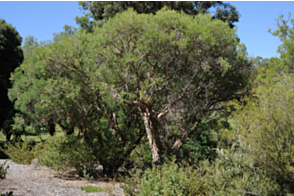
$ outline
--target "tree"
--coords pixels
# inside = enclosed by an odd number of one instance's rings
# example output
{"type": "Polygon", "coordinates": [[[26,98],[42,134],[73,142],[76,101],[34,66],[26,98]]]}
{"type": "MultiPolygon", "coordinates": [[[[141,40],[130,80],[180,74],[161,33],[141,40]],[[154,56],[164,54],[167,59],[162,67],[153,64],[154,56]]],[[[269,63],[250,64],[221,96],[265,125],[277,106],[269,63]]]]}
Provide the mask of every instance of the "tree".
{"type": "MultiPolygon", "coordinates": [[[[27,36],[25,40],[24,44],[22,48],[24,52],[25,60],[29,58],[33,55],[34,52],[38,50],[38,47],[44,47],[62,40],[64,36],[71,35],[73,35],[76,31],[77,30],[73,27],[65,25],[64,27],[64,31],[59,33],[53,33],[53,41],[49,40],[43,41],[38,42],[36,38],[33,37],[35,36],[27,36]]],[[[57,122],[54,122],[52,118],[46,119],[42,118],[44,119],[39,119],[38,123],[42,127],[42,131],[49,131],[49,132],[51,136],[55,135],[56,129],[56,124],[58,123],[62,130],[65,135],[69,135],[73,133],[74,131],[74,126],[72,126],[73,122],[60,120],[57,122]]],[[[31,126],[31,120],[33,119],[23,112],[22,114],[18,114],[14,120],[15,121],[14,126],[17,130],[25,130],[25,134],[38,134],[40,130],[40,126],[36,129],[36,124],[35,126],[31,126]]],[[[29,103],[27,103],[30,107],[31,112],[33,113],[34,105],[33,101],[29,103]]]]}
{"type": "Polygon", "coordinates": [[[290,12],[289,15],[288,19],[284,19],[284,15],[280,15],[278,19],[277,17],[276,20],[278,27],[274,32],[271,32],[271,29],[269,29],[269,32],[273,34],[271,35],[278,36],[282,42],[282,44],[278,47],[277,52],[279,52],[280,56],[284,63],[280,64],[280,71],[288,72],[293,73],[294,65],[294,46],[293,48],[294,40],[294,19],[290,20],[291,16],[290,12]]]}
{"type": "Polygon", "coordinates": [[[197,132],[200,124],[211,120],[217,116],[217,111],[221,109],[221,102],[233,99],[237,92],[245,87],[248,81],[248,70],[251,65],[246,58],[244,47],[238,44],[235,33],[225,22],[212,20],[210,15],[197,15],[191,23],[192,16],[184,14],[178,14],[173,11],[159,11],[155,16],[149,15],[139,15],[135,17],[133,12],[128,12],[108,22],[101,30],[97,29],[91,48],[95,48],[95,57],[93,61],[98,67],[94,74],[99,78],[101,89],[115,100],[137,107],[143,120],[151,149],[153,158],[153,165],[161,164],[161,156],[163,149],[177,151],[188,138],[197,133],[199,138],[202,134],[197,132]]]}
{"type": "Polygon", "coordinates": [[[36,38],[33,37],[35,36],[27,36],[25,39],[24,43],[22,48],[24,53],[24,59],[26,59],[30,57],[35,48],[39,46],[39,44],[36,38]]]}
{"type": "Polygon", "coordinates": [[[19,110],[27,112],[34,119],[52,118],[56,121],[61,119],[65,120],[70,119],[80,130],[80,135],[91,132],[101,148],[106,150],[111,142],[116,141],[117,150],[114,155],[122,154],[126,158],[145,133],[149,141],[155,166],[162,163],[161,158],[162,153],[176,152],[188,138],[194,134],[196,138],[201,136],[201,123],[207,123],[218,116],[218,111],[222,109],[222,102],[235,98],[238,94],[247,84],[249,69],[251,65],[245,56],[245,47],[236,40],[235,30],[229,28],[228,24],[221,21],[212,19],[210,14],[193,17],[183,13],[179,14],[174,11],[161,10],[155,15],[138,15],[130,10],[109,20],[102,28],[97,28],[91,35],[80,31],[73,36],[65,36],[63,40],[43,48],[18,69],[13,76],[14,86],[10,93],[11,100],[16,100],[15,105],[19,110]],[[28,108],[28,100],[34,102],[34,112],[28,108]],[[99,128],[107,125],[107,128],[99,128]]]}
{"type": "MultiPolygon", "coordinates": [[[[11,74],[14,70],[16,68],[22,63],[23,59],[23,52],[20,46],[21,46],[22,38],[16,30],[12,25],[7,23],[4,19],[0,19],[0,64],[1,68],[0,79],[1,84],[0,87],[0,126],[3,130],[6,135],[6,139],[9,141],[12,133],[11,130],[12,119],[15,113],[13,106],[13,104],[9,101],[8,96],[8,89],[12,87],[9,79],[11,74]]],[[[15,132],[15,136],[20,135],[15,132]]]]}
{"type": "Polygon", "coordinates": [[[149,13],[155,14],[159,10],[166,6],[172,10],[176,10],[178,12],[183,12],[189,15],[194,16],[201,13],[210,13],[209,8],[216,8],[215,14],[211,18],[218,19],[224,21],[228,21],[231,28],[234,27],[233,23],[238,22],[239,17],[239,13],[234,6],[227,3],[223,3],[222,1],[200,1],[190,2],[188,1],[184,2],[180,1],[176,2],[162,1],[133,1],[115,2],[89,1],[80,1],[79,4],[84,12],[90,11],[83,16],[75,18],[76,23],[80,25],[81,28],[86,30],[89,32],[93,32],[95,25],[100,27],[106,22],[117,14],[127,10],[127,8],[131,7],[139,14],[151,14],[149,13]]]}

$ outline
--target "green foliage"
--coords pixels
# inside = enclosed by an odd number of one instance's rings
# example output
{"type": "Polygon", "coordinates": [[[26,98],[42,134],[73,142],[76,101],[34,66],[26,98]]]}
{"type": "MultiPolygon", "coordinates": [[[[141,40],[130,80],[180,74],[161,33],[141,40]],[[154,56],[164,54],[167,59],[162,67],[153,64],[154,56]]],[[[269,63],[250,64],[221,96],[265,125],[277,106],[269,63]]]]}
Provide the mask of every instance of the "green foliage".
{"type": "Polygon", "coordinates": [[[100,88],[104,95],[107,95],[117,103],[123,102],[138,107],[144,112],[152,111],[150,115],[157,126],[153,136],[147,137],[160,140],[149,143],[156,143],[167,151],[176,150],[181,146],[173,147],[175,141],[182,144],[194,133],[201,129],[200,124],[205,118],[210,117],[214,118],[212,114],[222,105],[217,103],[231,99],[236,96],[237,92],[246,86],[248,81],[248,72],[250,64],[245,57],[245,48],[237,50],[237,46],[242,48],[235,39],[234,30],[230,29],[224,22],[211,20],[210,15],[199,15],[194,18],[195,23],[191,23],[191,16],[166,10],[159,11],[156,15],[141,15],[135,16],[130,10],[121,14],[121,17],[115,17],[109,20],[104,26],[93,33],[93,39],[91,48],[99,48],[96,60],[101,65],[96,72],[101,82],[100,88]],[[221,53],[221,48],[231,50],[221,53]],[[242,73],[236,70],[243,70],[242,73]],[[206,108],[214,108],[209,110],[206,108]]]}
{"type": "Polygon", "coordinates": [[[141,14],[155,14],[165,6],[172,10],[179,12],[183,12],[188,15],[195,16],[199,14],[212,13],[209,8],[215,8],[215,13],[211,18],[218,19],[224,21],[228,21],[231,27],[234,27],[233,23],[238,21],[239,17],[239,13],[234,6],[228,3],[224,3],[220,1],[209,1],[203,2],[199,1],[181,2],[171,2],[167,1],[145,2],[132,1],[116,2],[106,2],[82,1],[78,3],[85,14],[86,15],[79,17],[75,18],[76,23],[80,25],[80,27],[88,32],[93,32],[95,27],[100,27],[117,14],[125,11],[131,7],[136,13],[141,14]]]}
{"type": "Polygon", "coordinates": [[[294,192],[293,184],[294,180],[293,175],[294,170],[293,166],[294,160],[293,153],[294,147],[293,143],[294,139],[293,127],[294,105],[294,82],[291,76],[284,75],[276,78],[278,82],[273,85],[271,84],[266,84],[255,89],[256,94],[256,98],[251,98],[248,104],[240,113],[236,120],[237,120],[236,125],[243,137],[242,147],[255,158],[254,159],[261,164],[282,184],[288,186],[285,188],[292,193],[294,192]]]}
{"type": "Polygon", "coordinates": [[[33,52],[39,45],[39,44],[36,38],[33,37],[35,36],[27,36],[25,39],[24,43],[22,47],[24,54],[24,59],[26,59],[30,57],[31,57],[31,56],[33,52]]]}
{"type": "Polygon", "coordinates": [[[260,57],[256,57],[253,61],[254,68],[254,72],[252,75],[252,87],[253,87],[267,83],[271,83],[273,84],[277,82],[275,79],[276,77],[277,76],[284,73],[287,73],[287,69],[284,65],[282,59],[273,57],[269,59],[263,59],[260,57]]]}
{"type": "Polygon", "coordinates": [[[31,164],[33,159],[35,159],[37,156],[39,149],[40,145],[36,145],[32,142],[24,142],[18,141],[20,142],[8,143],[5,146],[4,152],[14,161],[14,162],[22,164],[31,164]]]}
{"type": "Polygon", "coordinates": [[[85,186],[81,188],[82,191],[91,192],[101,192],[105,191],[103,188],[89,185],[90,186],[85,186]]]}
{"type": "Polygon", "coordinates": [[[284,195],[280,191],[280,186],[268,176],[266,172],[261,165],[259,165],[251,158],[250,154],[245,153],[242,149],[234,148],[234,145],[231,149],[227,150],[223,150],[219,151],[219,157],[213,162],[204,161],[200,166],[203,169],[205,169],[205,181],[209,186],[206,193],[209,195],[232,195],[230,196],[239,195],[284,195]]]}
{"type": "Polygon", "coordinates": [[[176,155],[177,155],[177,159],[178,161],[182,161],[184,160],[190,163],[192,163],[196,162],[200,160],[209,159],[214,159],[216,155],[215,151],[211,149],[217,148],[216,143],[216,142],[213,136],[216,131],[214,125],[215,127],[215,122],[206,123],[204,120],[198,127],[197,131],[188,138],[185,141],[183,145],[178,151],[176,155]]]}
{"type": "Polygon", "coordinates": [[[125,178],[126,185],[122,186],[126,195],[165,195],[167,196],[176,195],[186,196],[184,195],[205,195],[206,185],[202,180],[201,173],[198,173],[193,167],[186,164],[181,164],[179,167],[175,162],[175,158],[171,163],[160,166],[156,169],[147,169],[142,176],[142,171],[137,169],[136,171],[130,172],[131,176],[125,178]]]}
{"type": "MultiPolygon", "coordinates": [[[[210,15],[198,15],[194,17],[168,10],[161,10],[155,15],[138,15],[130,10],[110,19],[102,28],[97,28],[94,33],[88,34],[81,30],[71,35],[63,34],[61,40],[44,47],[38,47],[29,59],[18,68],[12,76],[14,83],[13,87],[9,92],[10,99],[15,102],[15,108],[21,111],[27,120],[25,124],[40,132],[40,121],[57,123],[67,121],[71,122],[71,126],[79,129],[81,137],[91,136],[92,142],[96,138],[100,157],[108,157],[99,160],[107,172],[117,169],[129,156],[132,150],[138,145],[146,130],[147,121],[151,122],[150,118],[154,118],[152,124],[156,125],[153,132],[158,136],[146,137],[157,139],[155,143],[160,144],[161,151],[176,151],[185,141],[189,137],[199,130],[198,124],[208,117],[214,118],[213,114],[222,108],[220,102],[234,98],[247,84],[250,65],[245,56],[246,52],[245,47],[239,44],[234,30],[229,28],[227,24],[217,20],[212,20],[210,15]],[[174,142],[180,140],[178,147],[173,147],[174,142]],[[152,113],[147,115],[147,110],[152,113]],[[149,118],[144,120],[144,116],[149,118]]],[[[201,145],[209,143],[204,138],[201,145]]],[[[86,142],[91,149],[91,142],[86,142]]]]}
{"type": "Polygon", "coordinates": [[[219,155],[213,163],[206,160],[197,165],[189,166],[186,164],[176,164],[175,159],[156,169],[149,169],[144,172],[141,170],[132,170],[129,177],[124,178],[126,185],[122,185],[125,194],[128,195],[218,195],[222,196],[251,195],[285,195],[286,193],[282,188],[275,180],[271,178],[263,167],[255,162],[249,155],[240,149],[233,146],[231,149],[219,151],[219,155]]]}
{"type": "Polygon", "coordinates": [[[80,176],[86,178],[91,179],[91,177],[96,177],[97,174],[95,170],[98,163],[99,163],[96,157],[96,153],[97,149],[89,148],[79,139],[78,140],[77,136],[72,135],[65,137],[53,137],[47,140],[44,145],[42,150],[40,152],[38,158],[38,163],[39,163],[53,169],[63,171],[67,171],[73,168],[77,171],[80,176]]]}
{"type": "MultiPolygon", "coordinates": [[[[11,24],[6,23],[4,19],[0,19],[0,69],[1,67],[0,79],[0,129],[3,129],[3,133],[6,135],[6,139],[10,142],[11,131],[11,127],[10,127],[13,122],[12,120],[15,113],[12,102],[10,102],[7,95],[8,93],[8,89],[11,88],[10,75],[14,70],[16,68],[23,62],[23,52],[20,46],[21,46],[22,39],[18,32],[11,24]]],[[[14,134],[21,134],[21,133],[14,131],[14,134]]]]}
{"type": "Polygon", "coordinates": [[[39,163],[53,169],[62,171],[66,171],[70,170],[74,168],[78,173],[82,177],[89,180],[93,178],[96,178],[98,174],[96,170],[97,165],[101,164],[105,173],[109,175],[116,172],[119,167],[123,165],[124,161],[129,158],[124,156],[125,152],[124,150],[128,150],[128,148],[124,149],[120,149],[120,145],[117,141],[110,138],[108,143],[103,146],[103,149],[100,145],[99,147],[97,138],[93,137],[89,131],[82,140],[81,136],[72,135],[60,137],[53,137],[47,140],[43,148],[40,152],[38,158],[39,163]]]}
{"type": "MultiPolygon", "coordinates": [[[[92,141],[95,140],[106,158],[103,162],[106,171],[116,170],[124,162],[124,160],[135,146],[134,143],[139,143],[140,139],[143,135],[140,129],[141,124],[133,120],[137,112],[130,106],[121,104],[119,105],[107,98],[102,97],[98,89],[99,83],[92,83],[94,70],[93,64],[83,63],[88,57],[84,56],[89,42],[84,33],[80,32],[74,35],[69,35],[63,34],[62,40],[56,42],[44,47],[38,47],[19,69],[13,74],[14,82],[14,86],[9,93],[11,100],[15,100],[15,107],[22,112],[22,116],[15,120],[14,126],[22,128],[26,130],[34,130],[36,134],[41,132],[41,123],[45,124],[49,122],[58,123],[63,126],[68,125],[69,128],[78,127],[81,137],[91,137],[92,141]],[[78,67],[74,68],[76,66],[71,63],[79,63],[78,67]],[[104,113],[101,111],[100,107],[105,108],[104,113]],[[120,118],[113,118],[113,115],[117,115],[120,118]],[[60,65],[60,60],[65,62],[60,65]],[[76,39],[81,42],[72,41],[76,39]],[[22,118],[24,122],[18,121],[22,118]],[[97,100],[97,96],[102,98],[97,100]],[[109,130],[110,125],[113,129],[109,130]],[[61,68],[59,71],[55,70],[61,68]]],[[[93,146],[90,141],[89,148],[93,146]]]]}
{"type": "Polygon", "coordinates": [[[0,54],[1,78],[1,88],[5,88],[6,90],[11,87],[10,80],[9,82],[10,73],[14,71],[14,69],[20,65],[22,63],[23,59],[23,52],[20,46],[21,46],[22,38],[14,27],[13,28],[11,24],[6,23],[4,19],[0,19],[0,54]]]}
{"type": "Polygon", "coordinates": [[[7,166],[5,167],[6,162],[7,164],[7,159],[4,163],[4,165],[3,163],[0,167],[0,181],[6,178],[7,171],[9,168],[9,166],[7,166]]]}
{"type": "Polygon", "coordinates": [[[285,20],[284,15],[280,15],[276,20],[278,28],[274,31],[272,33],[270,28],[269,31],[270,32],[275,36],[279,37],[279,38],[283,43],[279,46],[277,51],[280,53],[283,62],[281,65],[284,72],[293,72],[294,66],[294,49],[293,45],[294,41],[294,19],[290,19],[291,17],[290,13],[289,12],[289,17],[285,20]]]}
{"type": "Polygon", "coordinates": [[[125,167],[127,167],[127,169],[135,167],[140,169],[145,170],[152,167],[152,154],[150,150],[150,146],[146,137],[144,137],[139,145],[131,152],[130,157],[130,158],[126,160],[125,167]]]}

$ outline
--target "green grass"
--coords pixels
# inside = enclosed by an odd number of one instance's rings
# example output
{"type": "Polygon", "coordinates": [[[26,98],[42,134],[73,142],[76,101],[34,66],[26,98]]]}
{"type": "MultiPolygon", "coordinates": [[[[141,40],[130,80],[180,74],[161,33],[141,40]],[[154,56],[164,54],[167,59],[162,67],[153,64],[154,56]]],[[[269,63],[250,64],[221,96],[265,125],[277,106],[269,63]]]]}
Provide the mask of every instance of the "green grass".
{"type": "Polygon", "coordinates": [[[104,189],[100,187],[92,186],[88,185],[90,186],[85,186],[81,188],[82,191],[91,192],[104,192],[105,190],[104,189]]]}

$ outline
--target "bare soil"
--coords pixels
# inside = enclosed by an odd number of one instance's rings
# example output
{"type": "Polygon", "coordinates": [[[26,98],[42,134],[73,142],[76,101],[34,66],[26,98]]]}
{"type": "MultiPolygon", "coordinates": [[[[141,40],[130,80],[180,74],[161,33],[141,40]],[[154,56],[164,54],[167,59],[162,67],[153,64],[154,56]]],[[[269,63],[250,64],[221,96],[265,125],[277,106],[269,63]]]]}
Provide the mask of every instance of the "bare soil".
{"type": "MultiPolygon", "coordinates": [[[[105,177],[100,178],[91,182],[82,179],[73,171],[68,172],[62,174],[43,166],[40,166],[36,164],[26,165],[14,163],[13,161],[9,160],[6,165],[10,165],[5,179],[0,182],[0,192],[3,196],[7,192],[13,191],[13,196],[80,196],[85,196],[89,195],[94,196],[109,196],[107,195],[123,196],[124,194],[119,182],[109,182],[109,179],[105,177]],[[105,192],[88,193],[84,191],[81,191],[81,187],[85,186],[87,185],[98,186],[104,189],[105,192]]],[[[0,159],[0,166],[5,162],[5,159],[0,159]]],[[[1,156],[1,150],[0,152],[0,158],[1,156]]]]}

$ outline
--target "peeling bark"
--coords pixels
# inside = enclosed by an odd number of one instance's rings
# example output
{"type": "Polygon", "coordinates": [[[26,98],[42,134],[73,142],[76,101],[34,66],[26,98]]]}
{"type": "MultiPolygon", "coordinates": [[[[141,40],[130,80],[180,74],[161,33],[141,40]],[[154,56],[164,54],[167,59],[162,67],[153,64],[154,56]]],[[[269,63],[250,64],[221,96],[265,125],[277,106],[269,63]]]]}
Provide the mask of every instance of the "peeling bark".
{"type": "Polygon", "coordinates": [[[159,165],[161,164],[161,156],[159,146],[159,137],[157,127],[154,121],[153,119],[152,121],[152,113],[149,111],[151,110],[146,109],[146,111],[141,113],[144,123],[147,135],[151,149],[152,155],[152,162],[155,168],[159,165]]]}

